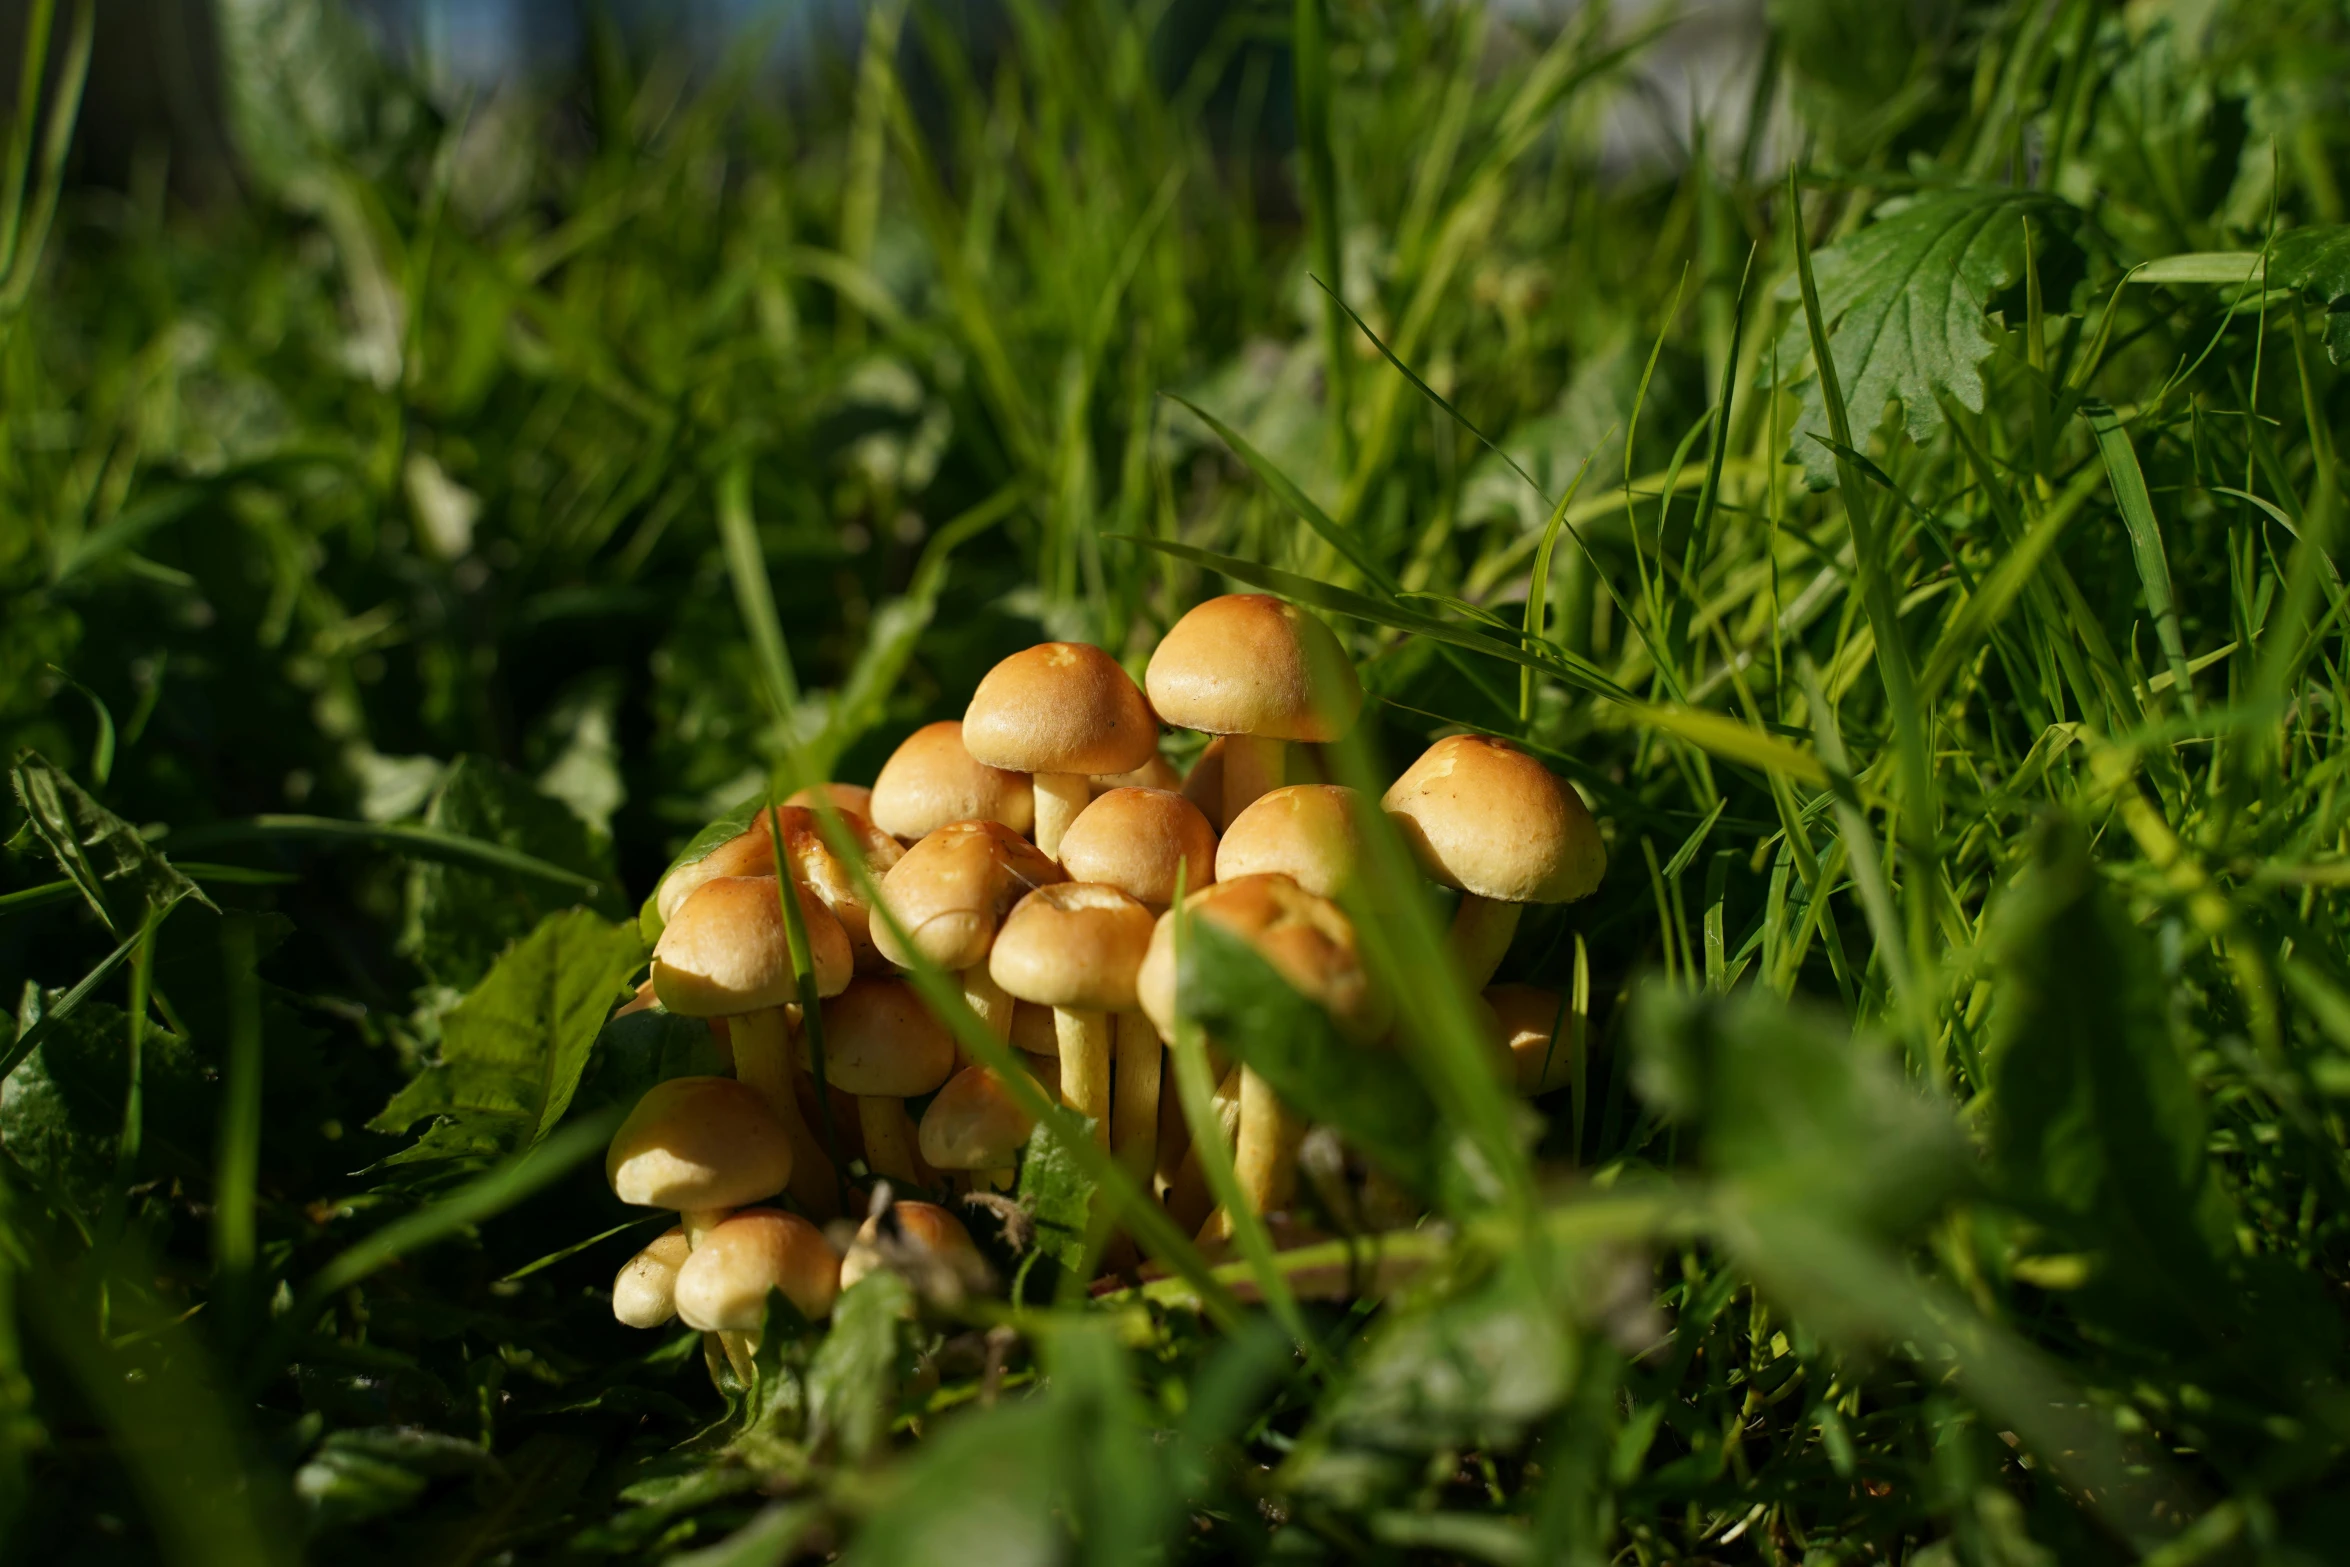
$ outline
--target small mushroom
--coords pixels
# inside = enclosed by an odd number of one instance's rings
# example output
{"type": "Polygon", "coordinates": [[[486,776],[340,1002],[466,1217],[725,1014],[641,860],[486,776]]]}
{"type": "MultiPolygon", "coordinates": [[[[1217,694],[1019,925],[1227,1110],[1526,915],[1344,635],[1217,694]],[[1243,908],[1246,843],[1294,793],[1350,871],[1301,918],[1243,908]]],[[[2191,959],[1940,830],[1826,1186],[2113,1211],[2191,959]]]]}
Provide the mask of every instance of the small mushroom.
{"type": "Polygon", "coordinates": [[[1216,879],[1217,839],[1202,812],[1177,792],[1154,788],[1122,787],[1098,795],[1075,819],[1061,842],[1061,865],[1073,881],[1112,885],[1148,907],[1155,916],[1173,902],[1179,877],[1193,891],[1216,879]]]}
{"type": "Polygon", "coordinates": [[[676,1314],[674,1295],[676,1274],[690,1254],[691,1247],[682,1225],[668,1229],[628,1260],[617,1274],[613,1288],[614,1317],[626,1326],[649,1329],[662,1325],[676,1314]]]}
{"type": "Polygon", "coordinates": [[[1147,665],[1146,685],[1152,705],[1166,723],[1226,737],[1221,756],[1222,809],[1218,821],[1228,825],[1257,797],[1284,784],[1288,742],[1330,742],[1351,727],[1363,703],[1359,681],[1329,629],[1295,606],[1267,595],[1240,594],[1213,598],[1193,608],[1170,629],[1147,665]]]}
{"type": "Polygon", "coordinates": [[[924,1161],[940,1171],[973,1171],[975,1184],[999,1190],[1010,1185],[1020,1151],[1034,1128],[1033,1119],[1023,1110],[1000,1078],[987,1067],[974,1065],[960,1071],[932,1098],[918,1130],[919,1149],[924,1161]]]}
{"type": "Polygon", "coordinates": [[[874,824],[910,845],[951,822],[991,819],[1024,836],[1033,828],[1035,810],[1032,783],[1026,774],[988,766],[973,758],[963,743],[963,724],[951,720],[928,724],[910,734],[882,766],[872,791],[874,824]]]}
{"type": "Polygon", "coordinates": [[[1259,797],[1229,824],[1216,852],[1216,877],[1224,881],[1256,874],[1283,874],[1316,896],[1336,899],[1352,878],[1361,857],[1357,821],[1363,808],[1360,796],[1352,789],[1334,785],[1304,784],[1275,789],[1259,797]]]}
{"type": "Polygon", "coordinates": [[[947,1080],[956,1063],[952,1036],[903,979],[861,976],[824,1005],[827,1081],[856,1096],[868,1167],[875,1175],[910,1184],[922,1180],[915,1158],[915,1134],[902,1101],[934,1092],[947,1080]]]}
{"type": "Polygon", "coordinates": [[[771,1197],[786,1188],[793,1170],[793,1149],[784,1129],[762,1094],[733,1078],[681,1077],[660,1081],[642,1095],[607,1147],[606,1174],[612,1191],[623,1203],[677,1211],[689,1242],[696,1241],[733,1209],[771,1197]]]}
{"type": "Polygon", "coordinates": [[[924,1201],[895,1201],[863,1222],[841,1263],[838,1283],[843,1292],[879,1268],[892,1268],[907,1275],[923,1295],[950,1299],[985,1286],[988,1269],[964,1225],[947,1209],[924,1201]]]}
{"type": "MultiPolygon", "coordinates": [[[[1066,879],[1060,867],[1006,825],[973,819],[940,827],[911,848],[881,881],[881,899],[916,950],[931,963],[962,975],[965,999],[998,1039],[1010,1037],[1013,1003],[990,976],[986,961],[999,924],[1010,908],[1035,887],[1066,879]]],[[[912,953],[899,947],[887,921],[877,921],[873,931],[883,955],[901,967],[912,967],[912,953]]]]}
{"type": "Polygon", "coordinates": [[[1229,819],[1224,812],[1223,789],[1223,756],[1226,745],[1225,736],[1214,736],[1200,752],[1183,778],[1179,791],[1198,808],[1216,831],[1221,833],[1229,826],[1229,819]]]}
{"type": "Polygon", "coordinates": [[[1035,646],[1000,661],[981,681],[964,716],[962,740],[971,755],[985,765],[1033,775],[1036,847],[1055,860],[1063,833],[1091,798],[1090,775],[1120,773],[1143,765],[1156,751],[1158,727],[1149,705],[1131,677],[1106,652],[1084,643],[1051,642],[1035,646]]]}
{"type": "Polygon", "coordinates": [[[1007,917],[990,956],[991,974],[1014,997],[1052,1007],[1059,1048],[1061,1097],[1065,1104],[1096,1121],[1096,1139],[1110,1143],[1112,1014],[1135,1011],[1135,977],[1151,938],[1151,917],[1139,902],[1113,887],[1082,883],[1061,883],[1033,891],[1007,917]]]}
{"type": "Polygon", "coordinates": [[[845,815],[855,815],[869,822],[877,822],[872,806],[873,789],[861,785],[833,782],[827,782],[797,789],[784,801],[786,805],[812,809],[820,798],[829,802],[835,810],[845,815]]]}
{"type": "Polygon", "coordinates": [[[707,1231],[677,1273],[674,1292],[677,1313],[689,1328],[718,1333],[738,1375],[748,1382],[771,1291],[778,1290],[811,1322],[828,1316],[839,1291],[840,1262],[815,1225],[794,1214],[771,1208],[747,1208],[707,1231]]]}
{"type": "Polygon", "coordinates": [[[1575,790],[1507,741],[1477,735],[1457,735],[1438,740],[1389,788],[1382,802],[1428,876],[1463,893],[1450,933],[1449,942],[1466,983],[1474,990],[1484,987],[1502,962],[1526,904],[1574,902],[1596,890],[1605,871],[1606,853],[1595,823],[1575,790]]]}
{"type": "MultiPolygon", "coordinates": [[[[775,809],[773,831],[764,816],[754,818],[752,825],[692,864],[676,867],[665,877],[655,896],[656,911],[665,924],[704,883],[725,876],[767,876],[777,874],[774,852],[775,838],[782,837],[794,880],[808,886],[840,920],[862,955],[868,949],[865,908],[854,878],[840,862],[809,805],[789,804],[775,809]]],[[[836,806],[870,873],[878,879],[902,854],[902,847],[860,812],[836,806]]]]}

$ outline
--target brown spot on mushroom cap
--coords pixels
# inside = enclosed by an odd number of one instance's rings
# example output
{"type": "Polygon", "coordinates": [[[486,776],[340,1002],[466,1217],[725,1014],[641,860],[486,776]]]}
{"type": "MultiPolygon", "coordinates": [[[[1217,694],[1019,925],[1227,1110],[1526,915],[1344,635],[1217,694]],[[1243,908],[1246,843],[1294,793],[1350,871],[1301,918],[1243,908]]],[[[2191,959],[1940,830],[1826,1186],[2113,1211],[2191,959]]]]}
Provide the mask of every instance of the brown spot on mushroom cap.
{"type": "Polygon", "coordinates": [[[1174,899],[1179,872],[1192,890],[1215,880],[1217,844],[1214,831],[1197,807],[1177,793],[1155,788],[1123,787],[1098,795],[1071,823],[1060,844],[1059,855],[1063,868],[1075,882],[1109,885],[1146,904],[1164,907],[1174,899]]]}
{"type": "Polygon", "coordinates": [[[1501,903],[1560,903],[1587,896],[1599,886],[1607,858],[1595,823],[1575,790],[1517,747],[1489,736],[1460,735],[1438,740],[1388,790],[1382,802],[1428,875],[1441,883],[1501,903]]]}
{"type": "Polygon", "coordinates": [[[792,1169],[791,1147],[783,1126],[755,1088],[728,1077],[679,1077],[657,1083],[641,1097],[607,1148],[606,1173],[613,1192],[625,1203],[686,1211],[736,1207],[774,1195],[787,1185],[792,1169]]]}
{"type": "Polygon", "coordinates": [[[931,1101],[919,1126],[918,1141],[923,1160],[942,1170],[1000,1169],[1013,1165],[1034,1127],[1033,1119],[1015,1101],[1005,1083],[986,1067],[970,1066],[950,1078],[931,1101]]]}
{"type": "MultiPolygon", "coordinates": [[[[1342,1031],[1359,1040],[1375,1039],[1385,1032],[1389,1018],[1387,999],[1362,966],[1352,925],[1333,902],[1305,891],[1285,875],[1260,874],[1219,882],[1188,899],[1183,912],[1195,922],[1207,921],[1248,942],[1291,986],[1323,1007],[1342,1031]]],[[[1137,982],[1138,1003],[1164,1037],[1172,1038],[1175,1022],[1174,934],[1179,912],[1171,910],[1157,921],[1137,982]]]]}
{"type": "Polygon", "coordinates": [[[1332,633],[1317,619],[1283,600],[1258,593],[1214,597],[1191,610],[1168,631],[1146,669],[1146,686],[1153,708],[1170,724],[1217,734],[1241,734],[1296,741],[1330,741],[1351,728],[1363,701],[1358,678],[1332,633]]]}
{"type": "MultiPolygon", "coordinates": [[[[862,975],[823,1006],[826,1082],[854,1095],[901,1099],[929,1093],[946,1081],[955,1063],[953,1037],[905,980],[862,975]]],[[[803,1031],[800,1058],[813,1069],[808,1053],[809,1036],[803,1031]]]]}
{"type": "Polygon", "coordinates": [[[964,716],[962,739],[971,756],[990,766],[1024,773],[1109,774],[1141,766],[1156,750],[1158,726],[1142,693],[1116,661],[1100,649],[1081,643],[1051,642],[1026,649],[999,662],[981,681],[964,716]]]}
{"type": "MultiPolygon", "coordinates": [[[[658,998],[667,1010],[685,1016],[729,1016],[784,1004],[798,998],[776,877],[719,877],[700,886],[665,927],[653,953],[652,978],[658,998]]],[[[798,900],[820,994],[835,994],[847,983],[853,969],[853,949],[838,920],[811,891],[796,882],[789,884],[798,900]]]]}
{"type": "Polygon", "coordinates": [[[775,1209],[751,1208],[733,1215],[707,1232],[678,1272],[675,1290],[677,1310],[687,1326],[704,1331],[756,1332],[763,1326],[769,1291],[778,1289],[811,1322],[828,1316],[839,1290],[839,1261],[816,1227],[799,1216],[775,1209]]]}
{"type": "Polygon", "coordinates": [[[873,789],[872,819],[885,831],[907,841],[915,841],[952,822],[982,819],[996,821],[1022,835],[1030,831],[1034,821],[1033,788],[1028,774],[988,766],[972,757],[962,741],[963,724],[950,720],[926,725],[907,736],[881,768],[873,789]]]}
{"type": "Polygon", "coordinates": [[[1283,874],[1316,896],[1335,897],[1353,875],[1360,856],[1357,822],[1363,803],[1355,790],[1335,785],[1306,784],[1279,788],[1259,797],[1230,823],[1216,851],[1216,875],[1220,881],[1258,874],[1283,874]]]}
{"type": "Polygon", "coordinates": [[[1021,901],[1004,923],[989,957],[990,973],[998,985],[1018,999],[1059,1008],[1110,1012],[1133,1009],[1135,975],[1151,938],[1152,916],[1139,902],[1116,888],[1097,884],[1069,882],[1040,888],[1021,901]]]}
{"type": "MultiPolygon", "coordinates": [[[[881,899],[926,959],[950,971],[967,968],[983,960],[1005,913],[1033,888],[1067,879],[1059,866],[1009,828],[993,821],[965,821],[942,827],[914,845],[881,881],[881,899]]],[[[880,953],[902,967],[911,966],[910,955],[898,947],[886,921],[876,918],[872,930],[880,953]]]]}

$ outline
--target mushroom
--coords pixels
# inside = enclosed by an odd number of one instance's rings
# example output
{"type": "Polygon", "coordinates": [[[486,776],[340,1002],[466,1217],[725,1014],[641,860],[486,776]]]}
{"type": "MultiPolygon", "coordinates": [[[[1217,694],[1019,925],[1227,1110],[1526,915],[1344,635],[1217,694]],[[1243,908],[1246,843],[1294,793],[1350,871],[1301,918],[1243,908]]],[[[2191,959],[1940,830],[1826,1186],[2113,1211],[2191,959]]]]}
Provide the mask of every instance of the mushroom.
{"type": "Polygon", "coordinates": [[[1355,790],[1335,785],[1305,784],[1275,789],[1259,797],[1230,822],[1216,852],[1216,876],[1220,881],[1267,873],[1287,875],[1303,889],[1318,896],[1336,899],[1354,874],[1359,858],[1358,818],[1363,805],[1355,790]]]}
{"type": "Polygon", "coordinates": [[[691,1251],[683,1226],[673,1226],[632,1256],[615,1277],[613,1289],[614,1316],[626,1326],[650,1329],[661,1325],[675,1315],[674,1288],[677,1273],[691,1251]]]}
{"type": "Polygon", "coordinates": [[[1022,900],[1005,921],[990,957],[990,970],[997,983],[1012,996],[1052,1007],[1059,1049],[1061,1098],[1073,1110],[1096,1121],[1096,1140],[1110,1143],[1112,1014],[1135,1010],[1135,977],[1151,938],[1151,917],[1139,902],[1114,887],[1082,883],[1062,883],[1038,889],[1022,900]]]}
{"type": "Polygon", "coordinates": [[[1449,943],[1469,988],[1482,989],[1499,966],[1527,903],[1563,903],[1586,897],[1599,886],[1607,859],[1596,825],[1575,790],[1507,741],[1478,735],[1456,735],[1437,741],[1389,788],[1382,803],[1429,877],[1463,894],[1450,931],[1449,943]]]}
{"type": "Polygon", "coordinates": [[[1090,775],[1119,773],[1141,766],[1156,753],[1157,723],[1141,691],[1118,663],[1099,648],[1083,643],[1051,642],[1037,645],[1002,660],[981,681],[964,716],[962,740],[973,758],[990,766],[1033,775],[1036,847],[1055,860],[1065,829],[1091,798],[1090,775]]]}
{"type": "Polygon", "coordinates": [[[1020,1107],[1001,1078],[987,1067],[974,1065],[959,1071],[932,1099],[919,1126],[918,1145],[923,1160],[940,1171],[974,1171],[974,1185],[1002,1190],[1010,1185],[1019,1153],[1033,1129],[1033,1119],[1020,1107]]]}
{"type": "MultiPolygon", "coordinates": [[[[1244,940],[1296,990],[1322,1007],[1342,1034],[1364,1043],[1382,1036],[1389,1020],[1385,1000],[1361,965],[1352,926],[1333,903],[1305,891],[1284,875],[1260,874],[1214,884],[1159,920],[1137,980],[1138,1001],[1163,1033],[1171,1037],[1176,1019],[1175,929],[1179,917],[1208,921],[1244,940]]],[[[1236,1169],[1244,1195],[1254,1211],[1267,1212],[1286,1206],[1294,1193],[1297,1146],[1305,1129],[1255,1070],[1243,1064],[1236,1169]]],[[[1221,1224],[1212,1239],[1227,1238],[1221,1224]]]]}
{"type": "Polygon", "coordinates": [[[1073,881],[1112,885],[1145,905],[1156,916],[1173,901],[1180,876],[1192,891],[1214,880],[1217,851],[1216,834],[1197,807],[1178,793],[1158,788],[1120,787],[1097,796],[1073,821],[1061,843],[1060,864],[1073,881]]]}
{"type": "Polygon", "coordinates": [[[838,1279],[843,1292],[876,1270],[889,1267],[906,1274],[924,1295],[953,1297],[985,1285],[988,1269],[966,1228],[948,1209],[921,1201],[896,1201],[864,1221],[842,1261],[838,1279]]]}
{"type": "Polygon", "coordinates": [[[862,976],[825,1004],[823,1016],[827,1053],[827,1080],[856,1096],[868,1170],[904,1184],[922,1180],[914,1155],[915,1132],[905,1113],[902,1100],[931,1093],[947,1080],[955,1065],[955,1045],[946,1027],[928,1010],[912,987],[902,979],[862,976]]]}
{"type": "Polygon", "coordinates": [[[1333,635],[1322,623],[1291,604],[1266,595],[1240,594],[1210,599],[1188,612],[1169,630],[1150,660],[1145,681],[1152,705],[1167,723],[1225,736],[1221,757],[1222,823],[1229,824],[1260,795],[1283,784],[1288,741],[1333,741],[1353,724],[1363,702],[1359,682],[1333,635]]]}
{"type": "Polygon", "coordinates": [[[861,785],[833,782],[827,782],[797,789],[784,801],[786,805],[813,809],[819,799],[827,800],[837,812],[876,821],[872,805],[873,789],[861,785]]]}
{"type": "Polygon", "coordinates": [[[749,1382],[770,1293],[777,1290],[811,1323],[828,1316],[839,1291],[839,1261],[816,1226],[794,1214],[771,1208],[749,1208],[734,1214],[704,1234],[676,1275],[674,1294],[677,1313],[689,1328],[718,1333],[739,1377],[749,1382]]]}
{"type": "Polygon", "coordinates": [[[1567,1085],[1573,1074],[1574,1025],[1565,1013],[1559,993],[1524,984],[1503,984],[1487,988],[1482,999],[1492,1010],[1498,1034],[1514,1061],[1514,1081],[1518,1092],[1532,1097],[1567,1085]]]}
{"type": "MultiPolygon", "coordinates": [[[[719,878],[704,883],[677,911],[654,949],[651,977],[666,1009],[684,1016],[726,1018],[738,1077],[762,1095],[788,1134],[794,1155],[793,1197],[810,1212],[827,1218],[838,1212],[835,1171],[801,1113],[793,1083],[790,1026],[782,1008],[798,995],[780,903],[780,882],[773,876],[719,878]]],[[[837,993],[849,983],[853,962],[849,942],[839,923],[814,895],[794,881],[820,996],[837,993]]]]}
{"type": "Polygon", "coordinates": [[[1024,836],[1032,828],[1035,812],[1032,784],[1027,774],[988,766],[973,758],[963,744],[963,724],[952,720],[932,723],[911,733],[882,765],[872,792],[872,821],[884,831],[911,845],[949,823],[967,820],[993,820],[1024,836]]]}
{"type": "Polygon", "coordinates": [[[1183,778],[1179,791],[1198,808],[1216,831],[1223,832],[1230,823],[1224,812],[1223,789],[1223,756],[1226,744],[1225,736],[1216,736],[1202,749],[1183,778]]]}
{"type": "Polygon", "coordinates": [[[1183,777],[1165,758],[1154,751],[1153,755],[1140,766],[1120,773],[1093,776],[1088,782],[1095,799],[1114,788],[1135,787],[1180,791],[1183,777]]]}
{"type": "MultiPolygon", "coordinates": [[[[695,862],[673,868],[656,891],[655,908],[664,925],[702,884],[722,876],[766,876],[775,874],[774,837],[782,836],[794,879],[810,887],[843,924],[861,950],[866,946],[866,912],[855,882],[823,836],[815,812],[809,806],[788,804],[774,809],[774,833],[763,816],[695,862]]],[[[902,847],[861,814],[841,807],[839,813],[871,873],[878,878],[902,855],[902,847]]]]}
{"type": "Polygon", "coordinates": [[[606,1174],[613,1193],[624,1203],[679,1212],[688,1242],[696,1242],[732,1209],[770,1197],[786,1188],[794,1166],[793,1149],[784,1129],[762,1095],[734,1078],[680,1077],[658,1082],[642,1095],[607,1147],[606,1174]]]}
{"type": "MultiPolygon", "coordinates": [[[[1035,887],[1066,879],[1060,867],[1007,826],[992,821],[976,820],[948,824],[919,841],[885,876],[880,887],[881,899],[913,945],[929,962],[962,975],[965,999],[997,1038],[1009,1038],[1013,1003],[990,976],[986,960],[1000,921],[1012,906],[1035,887]]],[[[873,927],[882,954],[902,968],[912,966],[912,954],[900,947],[886,920],[873,927]]]]}

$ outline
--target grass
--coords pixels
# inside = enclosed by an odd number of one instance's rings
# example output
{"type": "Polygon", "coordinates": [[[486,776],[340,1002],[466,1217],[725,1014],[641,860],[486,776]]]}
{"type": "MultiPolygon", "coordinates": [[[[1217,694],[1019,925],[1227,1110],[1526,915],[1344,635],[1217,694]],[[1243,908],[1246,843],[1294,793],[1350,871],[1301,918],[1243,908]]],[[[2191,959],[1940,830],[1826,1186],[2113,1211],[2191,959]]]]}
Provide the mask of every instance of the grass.
{"type": "MultiPolygon", "coordinates": [[[[0,706],[24,825],[0,874],[0,971],[23,988],[0,1099],[0,1526],[11,1560],[856,1561],[1301,1558],[1450,1562],[2320,1562],[2337,1555],[2345,1486],[2350,1044],[2339,459],[2344,26],[2319,4],[1779,6],[1747,112],[1685,125],[1635,73],[1656,43],[1588,9],[1539,25],[1475,7],[1125,5],[882,10],[859,58],[785,103],[743,49],[700,78],[598,29],[585,70],[530,97],[440,104],[322,20],[232,59],[248,192],[207,212],[64,182],[91,7],[31,8],[62,43],[0,166],[0,706]],[[1407,1025],[1395,1055],[1353,1057],[1211,937],[1190,952],[1201,1016],[1436,1215],[1370,1240],[1364,1157],[1333,1140],[1306,1160],[1319,1247],[1216,1261],[1144,1224],[1165,1279],[1089,1298],[1085,1282],[1124,1183],[1066,1127],[1028,1155],[1017,1294],[910,1321],[886,1277],[713,1393],[693,1339],[618,1328],[602,1291],[644,1235],[589,1168],[615,1108],[710,1047],[658,1015],[599,1025],[643,959],[628,913],[706,823],[814,776],[859,779],[1004,653],[1046,634],[1096,640],[1134,667],[1190,602],[1240,586],[1288,593],[1332,621],[1372,700],[1327,773],[1375,787],[1448,727],[1510,735],[1583,788],[1611,844],[1598,896],[1528,917],[1503,973],[1564,992],[1573,1084],[1523,1112],[1478,1073],[1469,1001],[1427,957],[1444,911],[1381,834],[1354,915],[1407,1025]],[[1693,155],[1626,171],[1599,156],[1611,105],[1693,155]]],[[[1187,1039],[1173,1079],[1203,1111],[1209,1088],[1187,1039]]]]}

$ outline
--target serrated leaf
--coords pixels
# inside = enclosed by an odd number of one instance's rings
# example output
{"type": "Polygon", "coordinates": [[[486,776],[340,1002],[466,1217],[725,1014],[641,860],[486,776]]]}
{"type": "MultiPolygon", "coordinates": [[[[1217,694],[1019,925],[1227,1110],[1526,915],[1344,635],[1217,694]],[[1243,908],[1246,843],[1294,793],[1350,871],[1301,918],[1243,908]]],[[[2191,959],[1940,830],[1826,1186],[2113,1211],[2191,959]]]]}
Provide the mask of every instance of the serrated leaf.
{"type": "MultiPolygon", "coordinates": [[[[1882,206],[1875,222],[1814,257],[1823,316],[1830,327],[1830,348],[1857,445],[1876,429],[1890,403],[1899,401],[1911,440],[1925,443],[1942,422],[1937,397],[1947,395],[1970,410],[1981,411],[1985,393],[1979,367],[1997,346],[1984,321],[1992,298],[2021,278],[2026,220],[2031,222],[2033,245],[2045,266],[2052,241],[2071,242],[2079,211],[2052,194],[2002,187],[1967,187],[1932,191],[1882,206]]],[[[1789,448],[1816,490],[1834,483],[1834,455],[1813,438],[1830,434],[1817,374],[1809,374],[1803,385],[1803,409],[1789,448]]],[[[1807,322],[1798,311],[1785,328],[1778,350],[1780,363],[1792,369],[1810,364],[1807,322]]]]}
{"type": "MultiPolygon", "coordinates": [[[[502,948],[531,929],[549,913],[580,902],[577,891],[542,879],[501,876],[453,863],[418,861],[409,874],[408,921],[401,944],[438,983],[464,990],[480,979],[502,948]]],[[[527,779],[488,759],[468,755],[457,758],[435,793],[424,820],[427,827],[508,848],[595,880],[610,873],[584,825],[566,805],[543,793],[527,779]]]]}
{"type": "Polygon", "coordinates": [[[217,912],[210,899],[122,818],[109,811],[36,751],[20,752],[10,775],[14,791],[27,819],[26,825],[109,929],[122,936],[136,931],[146,914],[190,896],[217,912]]]}
{"type": "Polygon", "coordinates": [[[646,955],[633,923],[607,921],[587,909],[574,909],[546,916],[532,933],[501,956],[480,983],[443,1020],[439,1058],[400,1091],[370,1127],[396,1135],[429,1116],[449,1116],[454,1126],[437,1136],[450,1145],[486,1141],[501,1152],[522,1149],[543,1140],[568,1109],[605,1016],[646,955]]]}

